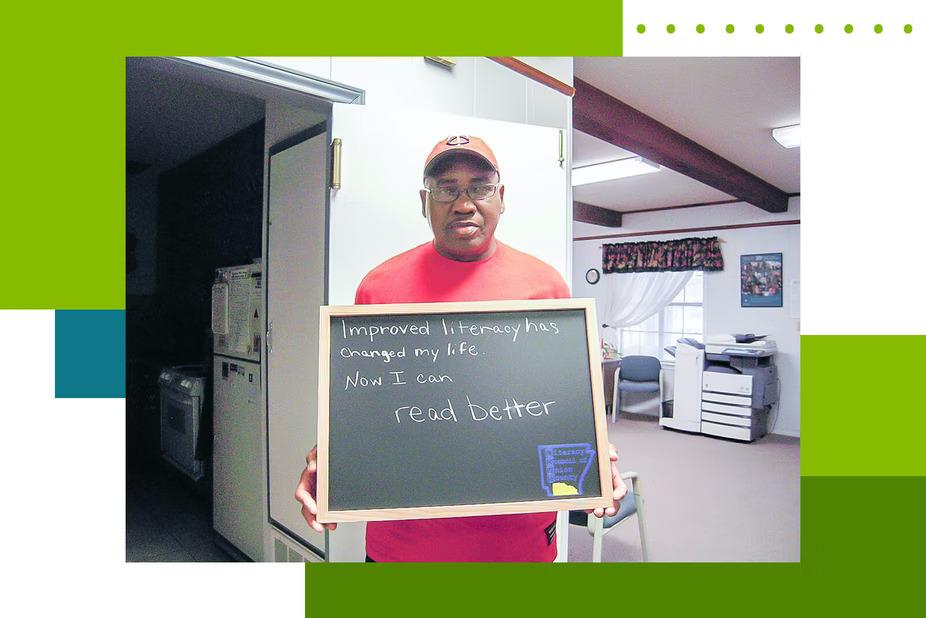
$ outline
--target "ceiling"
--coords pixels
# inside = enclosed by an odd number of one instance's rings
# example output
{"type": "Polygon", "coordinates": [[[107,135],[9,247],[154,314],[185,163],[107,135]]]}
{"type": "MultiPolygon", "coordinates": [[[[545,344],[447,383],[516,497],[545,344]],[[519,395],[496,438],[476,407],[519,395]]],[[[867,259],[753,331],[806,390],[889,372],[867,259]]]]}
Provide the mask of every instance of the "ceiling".
{"type": "Polygon", "coordinates": [[[157,68],[151,60],[128,58],[126,66],[126,160],[162,170],[172,168],[264,118],[265,101],[187,79],[157,68]]]}
{"type": "Polygon", "coordinates": [[[126,59],[126,146],[127,172],[153,169],[163,171],[186,161],[266,117],[268,107],[274,110],[266,127],[267,138],[274,144],[327,118],[329,104],[283,88],[229,75],[222,72],[171,59],[150,57],[131,57],[126,59]]]}
{"type": "MultiPolygon", "coordinates": [[[[800,193],[800,148],[784,149],[771,138],[770,128],[800,123],[800,58],[660,58],[576,57],[574,65],[575,76],[644,113],[787,193],[800,193]]],[[[623,212],[736,199],[728,194],[665,168],[658,173],[574,187],[574,200],[623,212]]],[[[629,152],[588,135],[573,131],[573,163],[575,167],[633,156],[629,152]]]]}

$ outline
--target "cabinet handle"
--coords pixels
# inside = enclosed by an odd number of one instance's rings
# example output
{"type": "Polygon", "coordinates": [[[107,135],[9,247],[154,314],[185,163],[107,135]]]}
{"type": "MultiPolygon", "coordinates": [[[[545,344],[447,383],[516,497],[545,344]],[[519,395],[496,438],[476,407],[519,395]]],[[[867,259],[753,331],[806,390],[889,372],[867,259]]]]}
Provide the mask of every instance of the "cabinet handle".
{"type": "Polygon", "coordinates": [[[335,189],[339,189],[341,186],[341,162],[342,142],[341,138],[335,138],[332,142],[331,146],[332,162],[331,181],[330,188],[335,189]]]}

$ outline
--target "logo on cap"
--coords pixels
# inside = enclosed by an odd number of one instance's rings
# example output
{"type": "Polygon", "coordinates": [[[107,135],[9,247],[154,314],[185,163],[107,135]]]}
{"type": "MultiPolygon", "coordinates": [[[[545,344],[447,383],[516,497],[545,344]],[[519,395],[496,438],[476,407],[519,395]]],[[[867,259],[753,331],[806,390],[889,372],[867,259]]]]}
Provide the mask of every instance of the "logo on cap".
{"type": "Polygon", "coordinates": [[[424,168],[426,175],[429,166],[439,157],[443,155],[457,155],[463,153],[471,153],[480,157],[490,164],[494,170],[498,171],[498,164],[492,151],[484,141],[479,137],[467,135],[449,135],[439,140],[426,159],[424,168]]]}

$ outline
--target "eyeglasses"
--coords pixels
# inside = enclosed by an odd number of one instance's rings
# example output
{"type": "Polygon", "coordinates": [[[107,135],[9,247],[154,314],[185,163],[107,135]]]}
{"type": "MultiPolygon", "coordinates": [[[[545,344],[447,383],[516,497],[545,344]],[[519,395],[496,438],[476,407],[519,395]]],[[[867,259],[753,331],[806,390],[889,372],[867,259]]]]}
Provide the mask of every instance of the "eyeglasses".
{"type": "MultiPolygon", "coordinates": [[[[455,202],[464,191],[454,187],[446,186],[448,187],[424,188],[430,195],[432,200],[438,203],[450,203],[455,202]]],[[[489,184],[473,185],[466,187],[465,192],[469,198],[475,201],[487,200],[495,195],[500,183],[496,184],[489,184]]]]}

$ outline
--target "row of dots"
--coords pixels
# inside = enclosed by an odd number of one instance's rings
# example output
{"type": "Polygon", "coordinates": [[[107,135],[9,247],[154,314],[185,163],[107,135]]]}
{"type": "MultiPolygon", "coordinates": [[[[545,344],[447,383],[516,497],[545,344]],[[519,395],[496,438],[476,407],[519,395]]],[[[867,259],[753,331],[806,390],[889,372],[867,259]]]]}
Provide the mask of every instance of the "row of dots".
{"type": "MultiPolygon", "coordinates": [[[[872,29],[875,33],[880,34],[884,32],[884,28],[882,24],[875,24],[872,29]]],[[[784,31],[789,34],[795,32],[795,27],[791,24],[785,24],[784,31]]],[[[637,24],[636,31],[640,34],[645,34],[646,28],[645,24],[637,24]]],[[[815,24],[814,31],[818,34],[823,34],[824,28],[823,24],[815,24]]],[[[855,30],[852,24],[846,24],[843,29],[845,33],[850,34],[855,30]]],[[[676,27],[673,23],[666,26],[666,32],[672,34],[676,32],[676,27]]],[[[755,26],[755,32],[761,34],[765,32],[765,27],[762,23],[755,26]]],[[[905,24],[902,30],[907,34],[911,34],[913,29],[912,24],[905,24]]],[[[733,24],[726,24],[725,31],[730,34],[735,33],[735,28],[733,24]]],[[[702,24],[698,24],[695,29],[697,33],[703,34],[707,28],[702,24]]]]}

